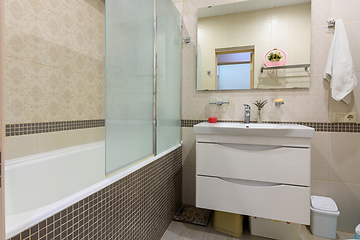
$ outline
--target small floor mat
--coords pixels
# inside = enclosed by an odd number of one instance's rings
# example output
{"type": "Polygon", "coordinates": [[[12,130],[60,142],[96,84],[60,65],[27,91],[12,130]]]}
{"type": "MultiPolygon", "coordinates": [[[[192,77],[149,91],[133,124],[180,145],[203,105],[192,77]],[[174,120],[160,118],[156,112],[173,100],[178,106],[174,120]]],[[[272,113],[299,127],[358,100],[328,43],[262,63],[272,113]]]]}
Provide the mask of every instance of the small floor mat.
{"type": "Polygon", "coordinates": [[[191,205],[182,205],[178,212],[173,219],[177,221],[190,223],[198,225],[205,226],[208,224],[211,214],[212,211],[207,209],[199,208],[196,207],[191,205]]]}

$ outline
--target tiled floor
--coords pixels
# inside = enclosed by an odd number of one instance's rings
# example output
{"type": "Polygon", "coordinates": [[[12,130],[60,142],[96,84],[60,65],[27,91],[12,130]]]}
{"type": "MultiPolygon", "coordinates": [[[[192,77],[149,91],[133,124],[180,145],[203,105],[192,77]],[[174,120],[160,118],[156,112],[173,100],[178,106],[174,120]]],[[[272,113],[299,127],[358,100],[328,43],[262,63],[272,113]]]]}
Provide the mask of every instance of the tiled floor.
{"type": "MultiPolygon", "coordinates": [[[[235,238],[225,234],[215,231],[212,227],[212,221],[205,227],[187,223],[173,221],[163,236],[161,240],[239,240],[237,239],[246,240],[263,240],[267,238],[265,238],[254,236],[250,234],[248,225],[246,220],[244,223],[244,235],[240,238],[235,238]]],[[[309,227],[302,226],[301,236],[300,240],[325,240],[325,238],[316,237],[311,234],[309,227]]],[[[337,239],[341,239],[341,240],[354,238],[354,234],[347,233],[341,232],[337,232],[337,239]]]]}

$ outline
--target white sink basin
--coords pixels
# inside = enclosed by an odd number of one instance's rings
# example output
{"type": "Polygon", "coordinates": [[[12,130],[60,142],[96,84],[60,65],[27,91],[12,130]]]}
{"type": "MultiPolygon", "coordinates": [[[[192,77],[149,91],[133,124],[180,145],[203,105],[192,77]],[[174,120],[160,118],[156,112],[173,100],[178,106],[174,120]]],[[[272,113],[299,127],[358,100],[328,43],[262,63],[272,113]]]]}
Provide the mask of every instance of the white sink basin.
{"type": "Polygon", "coordinates": [[[241,123],[222,123],[224,122],[216,123],[212,123],[204,122],[194,126],[194,134],[208,134],[231,135],[254,136],[284,137],[299,137],[310,138],[314,137],[315,129],[310,127],[305,126],[296,124],[270,124],[264,123],[260,124],[254,123],[247,124],[241,123]]]}

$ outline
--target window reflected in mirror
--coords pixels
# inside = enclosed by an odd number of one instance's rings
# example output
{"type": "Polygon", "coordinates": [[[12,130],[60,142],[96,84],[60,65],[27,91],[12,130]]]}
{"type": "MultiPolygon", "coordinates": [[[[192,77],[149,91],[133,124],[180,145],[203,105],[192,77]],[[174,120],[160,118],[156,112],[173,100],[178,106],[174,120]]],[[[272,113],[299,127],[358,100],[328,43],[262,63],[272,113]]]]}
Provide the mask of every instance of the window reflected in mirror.
{"type": "Polygon", "coordinates": [[[217,74],[216,75],[216,90],[223,90],[246,89],[250,89],[254,87],[253,74],[253,49],[246,50],[230,51],[225,51],[221,49],[216,49],[217,74]]]}

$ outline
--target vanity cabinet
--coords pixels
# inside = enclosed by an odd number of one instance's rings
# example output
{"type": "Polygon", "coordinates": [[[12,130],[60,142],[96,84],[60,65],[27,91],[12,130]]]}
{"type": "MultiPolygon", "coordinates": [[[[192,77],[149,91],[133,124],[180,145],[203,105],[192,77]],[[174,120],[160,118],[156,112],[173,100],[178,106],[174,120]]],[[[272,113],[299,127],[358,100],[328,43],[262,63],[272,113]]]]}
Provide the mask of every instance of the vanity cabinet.
{"type": "Polygon", "coordinates": [[[295,133],[290,129],[283,129],[288,126],[270,128],[265,124],[249,124],[247,128],[244,124],[236,123],[218,123],[214,124],[202,123],[193,127],[196,134],[196,206],[198,207],[259,217],[310,225],[310,173],[311,157],[310,140],[314,135],[314,129],[299,125],[291,126],[299,131],[295,133]],[[261,131],[261,125],[268,129],[261,131]],[[279,130],[286,130],[280,134],[279,130]],[[307,131],[306,134],[301,130],[307,131]]]}

